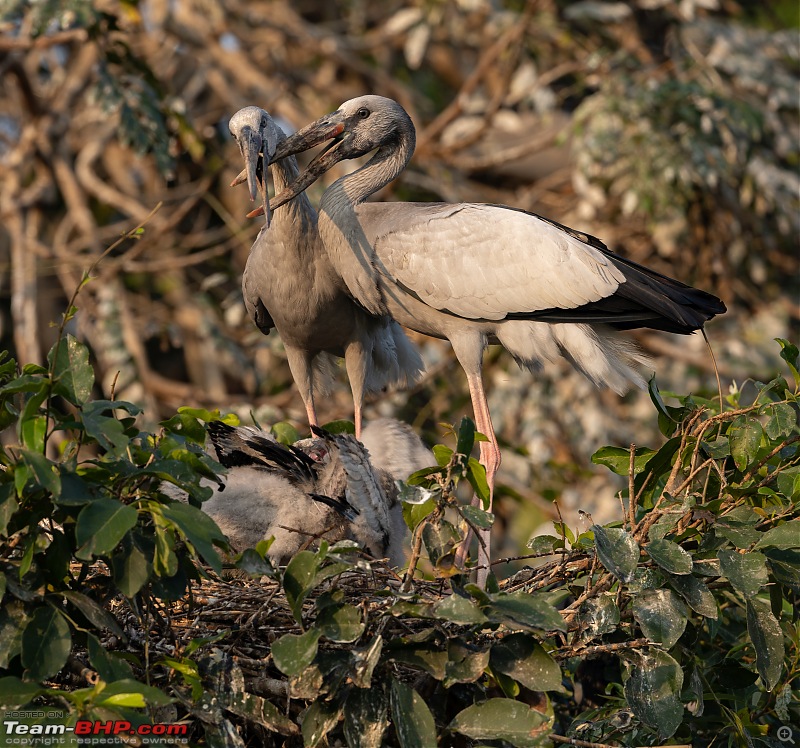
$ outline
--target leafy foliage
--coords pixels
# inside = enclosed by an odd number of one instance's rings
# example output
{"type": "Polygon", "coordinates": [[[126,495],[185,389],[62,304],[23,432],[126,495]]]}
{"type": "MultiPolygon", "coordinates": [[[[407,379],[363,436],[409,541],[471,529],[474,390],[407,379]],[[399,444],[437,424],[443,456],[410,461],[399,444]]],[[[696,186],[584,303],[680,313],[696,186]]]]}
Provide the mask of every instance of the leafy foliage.
{"type": "MultiPolygon", "coordinates": [[[[552,535],[530,541],[539,565],[481,590],[458,565],[455,551],[467,528],[491,526],[493,515],[458,502],[455,488],[464,480],[485,494],[485,474],[470,454],[478,435],[466,419],[452,433],[456,448],[436,447],[437,466],[411,476],[403,493],[413,544],[410,568],[401,579],[347,541],[299,552],[281,572],[266,559],[267,541],[237,557],[239,572],[262,580],[256,586],[238,583],[254,600],[249,624],[236,636],[230,627],[211,628],[169,650],[147,650],[140,637],[168,634],[179,618],[153,615],[182,607],[189,591],[212,584],[207,568],[220,573],[225,539],[199,507],[222,470],[203,450],[204,422],[220,414],[183,408],[155,435],[137,431],[133,404],[91,399],[93,373],[83,344],[67,335],[52,349],[47,368],[0,361],[0,412],[6,426],[16,426],[18,445],[3,447],[0,492],[3,603],[0,612],[0,704],[15,709],[37,700],[69,705],[68,720],[114,715],[137,724],[179,713],[191,723],[193,737],[213,745],[240,746],[246,738],[268,745],[322,745],[337,738],[352,746],[430,746],[435,742],[533,747],[571,739],[631,746],[671,744],[768,745],[778,726],[797,721],[797,625],[793,612],[800,586],[800,467],[797,391],[781,377],[731,390],[722,413],[714,400],[663,395],[650,385],[666,441],[660,448],[601,449],[594,459],[626,478],[634,500],[623,521],[577,533],[562,523],[552,535]],[[77,661],[97,674],[87,687],[76,687],[69,675],[77,661]],[[187,502],[174,501],[161,492],[164,480],[185,491],[187,502]],[[254,658],[233,658],[233,647],[250,651],[254,658]],[[245,631],[270,611],[247,640],[245,631]],[[301,709],[284,710],[286,695],[301,709]]],[[[798,368],[796,347],[780,341],[790,372],[798,368]]]]}

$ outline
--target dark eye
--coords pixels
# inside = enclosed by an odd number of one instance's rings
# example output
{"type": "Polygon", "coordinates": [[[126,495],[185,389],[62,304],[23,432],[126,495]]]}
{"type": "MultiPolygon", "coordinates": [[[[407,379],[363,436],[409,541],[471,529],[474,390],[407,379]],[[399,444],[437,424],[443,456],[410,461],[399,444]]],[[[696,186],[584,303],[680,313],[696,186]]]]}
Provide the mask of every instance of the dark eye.
{"type": "Polygon", "coordinates": [[[260,124],[261,128],[265,128],[267,123],[265,118],[262,117],[261,122],[260,124]]]}
{"type": "Polygon", "coordinates": [[[363,107],[356,112],[356,114],[359,118],[364,119],[368,118],[370,114],[370,112],[367,108],[363,107]]]}

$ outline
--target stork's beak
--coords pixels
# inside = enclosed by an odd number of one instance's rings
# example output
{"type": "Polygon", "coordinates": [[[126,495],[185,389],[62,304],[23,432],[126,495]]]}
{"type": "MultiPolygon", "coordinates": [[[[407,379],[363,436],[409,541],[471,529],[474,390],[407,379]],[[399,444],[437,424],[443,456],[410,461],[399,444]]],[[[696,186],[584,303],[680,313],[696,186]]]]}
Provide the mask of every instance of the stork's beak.
{"type": "MultiPolygon", "coordinates": [[[[269,202],[269,209],[273,211],[288,202],[302,192],[333,166],[345,157],[339,153],[340,138],[345,128],[344,122],[336,120],[336,112],[306,126],[279,144],[270,163],[280,159],[309,149],[326,140],[334,139],[293,182],[286,186],[283,191],[269,202]]],[[[262,206],[249,213],[247,217],[254,218],[265,212],[262,206]]]]}
{"type": "Polygon", "coordinates": [[[302,128],[278,144],[270,163],[306,151],[322,142],[336,137],[342,134],[344,130],[344,123],[339,112],[334,112],[302,128]]]}
{"type": "Polygon", "coordinates": [[[245,168],[232,185],[241,183],[245,179],[240,179],[243,175],[246,180],[251,201],[255,200],[258,193],[258,184],[257,171],[258,163],[262,147],[262,138],[259,132],[250,127],[244,127],[241,132],[239,144],[245,164],[245,168]]]}
{"type": "Polygon", "coordinates": [[[265,153],[268,149],[269,143],[263,138],[258,130],[247,126],[242,129],[239,139],[239,144],[245,164],[245,169],[232,181],[231,186],[235,186],[246,180],[251,201],[255,200],[261,186],[262,198],[262,204],[255,215],[265,215],[266,226],[269,228],[271,220],[271,213],[268,195],[268,167],[265,153]],[[263,182],[259,185],[258,173],[259,159],[263,159],[262,165],[262,178],[263,182]]]}

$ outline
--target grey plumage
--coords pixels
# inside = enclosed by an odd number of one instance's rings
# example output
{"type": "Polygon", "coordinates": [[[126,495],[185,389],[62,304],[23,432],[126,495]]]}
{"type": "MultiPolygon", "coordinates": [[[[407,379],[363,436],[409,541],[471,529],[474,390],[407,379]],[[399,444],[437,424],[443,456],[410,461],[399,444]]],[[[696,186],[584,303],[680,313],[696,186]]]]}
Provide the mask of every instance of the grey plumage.
{"type": "MultiPolygon", "coordinates": [[[[314,395],[319,386],[325,359],[333,356],[344,357],[353,396],[357,435],[361,430],[361,408],[365,392],[379,391],[391,386],[405,387],[420,376],[423,366],[419,353],[396,322],[386,315],[371,315],[353,301],[324,251],[317,229],[317,214],[304,194],[300,194],[262,228],[251,250],[244,273],[242,286],[247,313],[265,335],[274,327],[283,341],[292,375],[302,397],[310,424],[317,425],[314,395]]],[[[260,164],[262,180],[267,178],[263,164],[286,137],[267,112],[257,107],[246,107],[231,117],[229,130],[241,148],[251,198],[255,198],[259,188],[265,192],[267,186],[258,183],[260,164]]],[[[295,157],[289,157],[270,167],[276,190],[280,190],[299,175],[295,157]]]]}
{"type": "Polygon", "coordinates": [[[284,563],[298,551],[322,536],[331,543],[344,539],[354,540],[376,557],[388,557],[393,565],[402,565],[406,530],[395,480],[405,478],[411,472],[431,464],[432,455],[412,433],[390,419],[382,419],[364,428],[367,439],[385,443],[384,454],[397,454],[394,465],[371,460],[367,448],[351,435],[335,435],[316,429],[314,437],[290,446],[279,444],[266,432],[249,427],[231,427],[219,421],[209,423],[209,438],[218,459],[228,470],[223,487],[203,504],[203,510],[213,518],[237,551],[252,547],[261,540],[275,536],[269,555],[275,562],[284,563]],[[411,467],[408,473],[392,473],[397,464],[411,467]],[[401,435],[395,445],[390,441],[401,435]]]}
{"type": "Polygon", "coordinates": [[[437,464],[434,455],[423,443],[419,437],[408,424],[391,418],[381,418],[370,422],[362,433],[361,442],[368,451],[373,464],[385,471],[395,480],[404,480],[415,471],[437,464]]]}
{"type": "MultiPolygon", "coordinates": [[[[275,210],[339,161],[376,152],[365,165],[338,180],[326,190],[320,205],[318,227],[325,249],[352,296],[370,312],[389,315],[408,328],[450,341],[467,378],[478,430],[490,439],[479,444],[491,492],[500,457],[481,376],[483,352],[488,343],[501,343],[521,365],[534,370],[562,355],[591,380],[620,392],[644,380],[635,368],[646,360],[616,330],[643,326],[685,334],[701,328],[705,321],[726,310],[721,300],[613,254],[600,240],[530,213],[500,205],[453,203],[364,203],[365,199],[395,178],[407,164],[415,147],[415,131],[409,116],[397,102],[378,96],[363,96],[344,103],[336,111],[301,129],[276,149],[275,158],[282,158],[332,138],[332,142],[271,205],[275,210]]],[[[489,550],[480,550],[479,561],[486,568],[489,550]]],[[[488,549],[489,532],[483,538],[488,549]]]]}

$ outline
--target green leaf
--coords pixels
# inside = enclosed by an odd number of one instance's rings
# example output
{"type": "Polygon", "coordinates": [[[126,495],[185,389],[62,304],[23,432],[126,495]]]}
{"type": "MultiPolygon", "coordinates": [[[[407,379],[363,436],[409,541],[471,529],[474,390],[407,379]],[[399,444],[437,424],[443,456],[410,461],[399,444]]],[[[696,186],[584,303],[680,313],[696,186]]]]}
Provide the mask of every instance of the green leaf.
{"type": "Polygon", "coordinates": [[[535,748],[549,744],[548,733],[548,716],[531,708],[525,703],[503,698],[494,698],[479,704],[473,705],[460,712],[452,721],[448,727],[450,731],[461,733],[475,740],[504,740],[519,748],[535,748]]]}
{"type": "MultiPolygon", "coordinates": [[[[285,445],[294,445],[300,438],[296,429],[289,422],[278,422],[271,427],[271,432],[278,442],[285,445]]],[[[325,425],[326,430],[330,431],[327,425],[325,425]]],[[[333,422],[337,423],[341,422],[333,422]]]]}
{"type": "Polygon", "coordinates": [[[456,548],[461,540],[461,536],[452,524],[440,518],[439,520],[425,524],[422,530],[422,538],[430,560],[439,575],[447,575],[455,572],[454,560],[456,548]]]}
{"type": "Polygon", "coordinates": [[[558,548],[563,548],[563,543],[562,539],[549,535],[539,535],[531,538],[526,545],[534,554],[543,554],[552,552],[558,548]]]}
{"type": "Polygon", "coordinates": [[[22,635],[30,619],[26,607],[21,602],[13,601],[7,601],[0,611],[0,668],[5,669],[13,658],[20,654],[21,648],[22,635]]]}
{"type": "Polygon", "coordinates": [[[659,642],[667,651],[675,644],[684,632],[687,622],[687,612],[686,607],[679,597],[671,590],[665,589],[649,589],[643,591],[633,599],[632,610],[634,617],[639,624],[645,636],[652,641],[659,642]]]}
{"type": "Polygon", "coordinates": [[[704,441],[702,443],[703,448],[708,457],[715,459],[723,459],[731,454],[729,440],[727,436],[721,436],[710,442],[704,441]]]}
{"type": "Polygon", "coordinates": [[[773,440],[789,436],[794,430],[797,423],[797,412],[789,403],[774,403],[767,405],[764,409],[765,415],[770,416],[765,425],[765,431],[768,437],[773,440]]]}
{"type": "MultiPolygon", "coordinates": [[[[296,724],[287,716],[282,713],[278,707],[261,697],[237,689],[225,698],[225,709],[251,722],[261,725],[268,730],[283,735],[298,735],[300,731],[296,724]]],[[[243,689],[244,684],[242,675],[241,685],[243,689]]],[[[202,685],[199,686],[202,692],[202,685]]]]}
{"type": "Polygon", "coordinates": [[[778,474],[777,481],[778,490],[785,496],[796,503],[800,497],[800,466],[787,469],[778,474]]]}
{"type": "Polygon", "coordinates": [[[752,417],[739,416],[731,425],[729,432],[729,443],[734,462],[740,471],[744,471],[756,458],[763,434],[763,429],[760,422],[752,417]]]}
{"type": "Polygon", "coordinates": [[[670,583],[674,588],[684,599],[691,609],[707,618],[717,620],[717,606],[713,595],[704,582],[692,575],[670,576],[670,583]]]}
{"type": "Polygon", "coordinates": [[[87,649],[90,662],[102,679],[108,683],[133,677],[130,664],[126,660],[119,656],[107,651],[100,643],[94,635],[87,635],[87,649]]]}
{"type": "Polygon", "coordinates": [[[114,583],[123,595],[130,598],[137,594],[148,581],[152,571],[152,564],[143,550],[135,542],[126,542],[123,546],[112,558],[112,568],[114,583]]]}
{"type": "Polygon", "coordinates": [[[602,594],[584,601],[580,609],[580,622],[587,627],[588,633],[593,636],[599,636],[615,632],[620,622],[620,613],[615,594],[602,594]]]}
{"type": "Polygon", "coordinates": [[[457,624],[466,625],[472,625],[485,623],[487,619],[478,606],[468,599],[456,594],[452,594],[440,600],[433,605],[433,611],[436,616],[457,624]]]}
{"type": "Polygon", "coordinates": [[[19,508],[19,504],[16,499],[14,486],[10,483],[5,483],[0,486],[0,536],[6,536],[9,522],[19,508]]]}
{"type": "Polygon", "coordinates": [[[218,575],[222,573],[222,562],[214,546],[214,542],[227,546],[226,538],[211,517],[195,507],[178,502],[163,506],[162,512],[165,518],[172,521],[186,540],[190,542],[206,563],[210,565],[218,575]]]}
{"type": "Polygon", "coordinates": [[[315,748],[322,740],[337,724],[342,712],[342,706],[335,702],[326,702],[320,699],[312,703],[302,716],[302,732],[305,748],[315,748]]]}
{"type": "Polygon", "coordinates": [[[172,577],[178,572],[179,564],[178,558],[174,550],[175,541],[173,533],[165,528],[162,523],[157,523],[155,530],[155,552],[153,562],[153,567],[156,575],[163,577],[172,577]]]}
{"type": "Polygon", "coordinates": [[[264,557],[255,549],[246,549],[242,553],[236,564],[237,567],[248,574],[252,578],[259,578],[265,575],[272,578],[277,578],[277,573],[275,568],[269,559],[264,557]]]}
{"type": "Polygon", "coordinates": [[[683,684],[683,673],[679,664],[668,653],[655,649],[628,654],[629,676],[624,686],[624,693],[629,706],[637,717],[657,731],[663,740],[673,735],[683,720],[683,705],[680,700],[680,695],[683,684]]]}
{"type": "Polygon", "coordinates": [[[347,745],[351,748],[380,748],[383,744],[383,737],[389,724],[387,715],[388,701],[384,689],[376,685],[371,688],[353,688],[348,696],[344,710],[344,732],[347,745]]]}
{"type": "Polygon", "coordinates": [[[457,639],[452,639],[448,642],[447,651],[447,660],[445,664],[445,676],[443,680],[443,687],[449,688],[456,683],[473,683],[482,677],[488,665],[490,654],[489,649],[477,650],[473,643],[467,644],[457,639]]]}
{"type": "Polygon", "coordinates": [[[485,468],[476,458],[469,458],[467,468],[467,478],[475,493],[481,501],[484,509],[488,509],[490,493],[485,468]]]}
{"type": "Polygon", "coordinates": [[[339,419],[324,424],[322,428],[332,434],[346,434],[355,435],[355,426],[353,422],[345,419],[339,419]]]}
{"type": "Polygon", "coordinates": [[[114,617],[94,600],[82,593],[70,590],[65,590],[60,593],[69,603],[73,605],[98,629],[107,629],[125,642],[126,636],[114,617]]]}
{"type": "Polygon", "coordinates": [[[27,449],[19,449],[19,453],[25,466],[30,470],[29,475],[33,477],[41,487],[50,493],[54,498],[58,498],[61,491],[61,484],[60,477],[57,466],[41,453],[32,451],[27,449]]]}
{"type": "Polygon", "coordinates": [[[195,417],[186,412],[181,412],[180,411],[169,419],[160,422],[161,426],[168,431],[184,438],[199,445],[204,445],[207,433],[203,424],[195,417]]]}
{"type": "Polygon", "coordinates": [[[317,554],[307,551],[299,551],[290,561],[285,570],[282,581],[287,600],[291,608],[296,621],[302,625],[302,606],[306,596],[313,588],[319,566],[319,559],[317,554]]]}
{"type": "Polygon", "coordinates": [[[457,436],[457,443],[456,452],[468,457],[470,454],[474,445],[476,431],[474,422],[469,417],[462,417],[456,430],[457,436]]]}
{"type": "Polygon", "coordinates": [[[85,345],[68,333],[63,339],[57,341],[51,349],[48,355],[48,362],[53,373],[54,393],[63,397],[75,406],[80,406],[88,399],[91,394],[95,379],[93,368],[89,361],[89,352],[85,345]]]}
{"type": "Polygon", "coordinates": [[[756,595],[762,586],[766,585],[768,581],[768,574],[766,564],[766,557],[762,554],[757,552],[745,553],[738,553],[732,550],[720,549],[717,553],[722,575],[728,578],[732,586],[746,598],[756,595]]]}
{"type": "Polygon", "coordinates": [[[605,568],[623,582],[630,582],[633,578],[634,572],[638,564],[640,553],[639,546],[631,535],[625,530],[618,528],[605,528],[594,524],[591,529],[594,533],[596,548],[599,559],[605,568]]]}
{"type": "Polygon", "coordinates": [[[426,703],[415,690],[396,679],[392,679],[390,697],[390,701],[394,730],[401,748],[430,748],[437,745],[437,735],[434,719],[426,703]]]}
{"type": "Polygon", "coordinates": [[[142,708],[148,705],[156,707],[163,707],[173,702],[172,698],[159,689],[145,684],[133,679],[123,679],[106,685],[96,702],[98,706],[102,704],[114,707],[125,707],[142,708]]]}
{"type": "Polygon", "coordinates": [[[316,629],[312,629],[300,635],[286,634],[273,642],[271,651],[274,663],[279,670],[290,676],[298,675],[310,665],[317,653],[319,639],[322,633],[316,629]]]}
{"type": "Polygon", "coordinates": [[[405,643],[400,640],[392,640],[387,647],[387,656],[394,661],[404,663],[418,669],[422,669],[438,680],[444,680],[447,660],[447,653],[441,650],[431,643],[405,643]]]}
{"type": "Polygon", "coordinates": [[[20,435],[22,443],[25,447],[35,453],[40,454],[44,452],[44,441],[47,429],[48,418],[43,415],[38,415],[23,419],[20,419],[20,435]]]}
{"type": "Polygon", "coordinates": [[[437,463],[441,467],[447,466],[453,454],[453,450],[443,445],[438,444],[433,446],[432,450],[437,463]]]}
{"type": "Polygon", "coordinates": [[[8,676],[0,678],[0,708],[8,710],[15,710],[30,703],[33,699],[44,691],[38,684],[25,682],[14,676],[8,676]]]}
{"type": "Polygon", "coordinates": [[[363,647],[352,649],[353,660],[351,674],[353,684],[358,688],[370,688],[372,679],[373,672],[379,663],[384,641],[382,636],[378,634],[367,644],[363,647]]]}
{"type": "Polygon", "coordinates": [[[494,521],[494,515],[479,508],[468,505],[464,505],[459,509],[464,516],[471,524],[480,529],[490,529],[494,521]]]}
{"type": "Polygon", "coordinates": [[[84,404],[82,408],[82,421],[85,432],[91,437],[111,456],[124,459],[130,443],[130,438],[125,432],[125,425],[113,415],[115,410],[123,410],[133,417],[142,412],[138,406],[124,401],[93,400],[84,404]]]}
{"type": "Polygon", "coordinates": [[[315,623],[315,627],[329,640],[340,643],[351,643],[360,637],[365,628],[359,608],[349,604],[327,606],[322,610],[315,623]]]}
{"type": "Polygon", "coordinates": [[[783,669],[784,647],[783,633],[778,622],[772,613],[769,604],[756,597],[751,597],[746,601],[747,613],[747,629],[755,651],[757,669],[766,690],[771,691],[779,681],[783,669]]]}
{"type": "Polygon", "coordinates": [[[70,652],[72,643],[69,626],[63,615],[56,608],[46,605],[37,608],[32,615],[22,635],[21,660],[26,670],[25,675],[28,680],[42,681],[56,674],[64,665],[70,652]]]}
{"type": "Polygon", "coordinates": [[[406,525],[413,532],[424,518],[430,515],[435,510],[437,505],[435,499],[431,498],[420,504],[415,504],[403,503],[402,508],[403,518],[406,525]]]}
{"type": "Polygon", "coordinates": [[[206,409],[183,406],[178,408],[178,413],[187,415],[207,423],[214,420],[219,420],[228,425],[232,426],[236,426],[240,425],[240,421],[237,415],[233,413],[222,415],[219,409],[214,409],[212,412],[206,409]]]}
{"type": "Polygon", "coordinates": [[[663,569],[673,574],[683,575],[690,574],[693,568],[693,563],[691,555],[675,542],[665,539],[653,540],[644,547],[649,556],[663,569]]]}
{"type": "Polygon", "coordinates": [[[652,401],[655,406],[658,413],[658,423],[661,433],[668,437],[672,436],[676,429],[678,421],[683,417],[683,409],[674,408],[666,406],[661,396],[654,375],[648,382],[648,392],[652,401]]]}
{"type": "Polygon", "coordinates": [[[777,526],[767,531],[755,545],[756,549],[769,547],[773,547],[781,549],[787,549],[800,548],[800,520],[793,520],[777,526]]]}
{"type": "MultiPolygon", "coordinates": [[[[595,464],[607,466],[613,472],[619,475],[626,476],[629,474],[630,462],[630,450],[618,447],[607,446],[598,450],[592,455],[591,460],[595,464]]],[[[640,473],[644,470],[647,463],[656,452],[649,448],[642,447],[635,450],[634,459],[634,476],[640,473]]]]}
{"type": "Polygon", "coordinates": [[[796,388],[800,388],[800,373],[798,360],[800,353],[797,346],[785,339],[779,338],[774,339],[778,342],[781,348],[781,357],[787,364],[791,372],[794,379],[796,388]]]}
{"type": "Polygon", "coordinates": [[[135,508],[112,499],[102,498],[87,504],[78,515],[75,531],[76,541],[79,547],[75,554],[78,559],[88,560],[109,553],[116,547],[126,533],[136,525],[138,513],[135,508]]]}
{"type": "Polygon", "coordinates": [[[490,664],[493,671],[503,673],[533,691],[563,691],[561,670],[558,664],[531,635],[523,633],[511,633],[491,647],[490,664]]]}
{"type": "Polygon", "coordinates": [[[538,631],[567,631],[566,625],[562,617],[554,607],[543,599],[532,594],[523,592],[490,594],[491,602],[483,611],[493,622],[503,623],[507,628],[538,631]]]}

